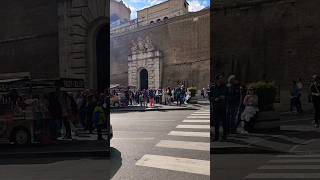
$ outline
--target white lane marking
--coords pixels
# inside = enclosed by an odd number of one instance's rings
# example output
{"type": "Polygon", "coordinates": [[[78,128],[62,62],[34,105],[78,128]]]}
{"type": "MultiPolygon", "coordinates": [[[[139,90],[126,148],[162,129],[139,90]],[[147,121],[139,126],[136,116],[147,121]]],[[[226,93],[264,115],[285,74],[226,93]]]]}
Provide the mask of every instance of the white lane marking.
{"type": "Polygon", "coordinates": [[[270,160],[269,163],[319,163],[320,161],[320,159],[283,159],[279,160],[270,160]]]}
{"type": "Polygon", "coordinates": [[[210,120],[184,120],[181,122],[192,123],[210,123],[210,120]]]}
{"type": "Polygon", "coordinates": [[[128,118],[122,119],[124,118],[118,119],[112,119],[111,117],[111,120],[117,122],[115,121],[119,121],[124,120],[125,121],[144,122],[151,122],[155,121],[159,122],[157,121],[161,122],[161,121],[165,122],[174,121],[178,121],[176,120],[171,120],[165,119],[167,120],[162,119],[164,120],[158,119],[140,119],[142,118],[138,119],[132,119],[128,118]]]}
{"type": "Polygon", "coordinates": [[[205,114],[193,113],[195,114],[191,114],[191,116],[210,116],[210,114],[205,114]]]}
{"type": "Polygon", "coordinates": [[[193,112],[193,114],[198,115],[210,115],[210,112],[193,112]]]}
{"type": "Polygon", "coordinates": [[[320,177],[320,173],[254,173],[249,175],[245,178],[263,179],[297,179],[319,179],[320,177]]]}
{"type": "Polygon", "coordinates": [[[264,165],[266,166],[262,166],[257,169],[264,170],[318,170],[320,169],[320,165],[264,165]]]}
{"type": "Polygon", "coordinates": [[[172,131],[167,135],[177,136],[181,136],[196,137],[210,137],[210,133],[208,132],[194,132],[178,131],[172,131]]]}
{"type": "Polygon", "coordinates": [[[191,119],[210,119],[210,116],[189,116],[186,118],[191,119]]]}
{"type": "Polygon", "coordinates": [[[210,114],[190,114],[190,116],[197,116],[206,117],[210,117],[210,114]]]}
{"type": "Polygon", "coordinates": [[[183,149],[194,150],[209,151],[210,149],[210,143],[199,142],[181,141],[166,140],[162,140],[155,146],[160,147],[168,148],[183,149]]]}
{"type": "Polygon", "coordinates": [[[166,156],[155,155],[145,154],[141,159],[136,162],[136,165],[141,166],[157,168],[176,171],[199,174],[204,175],[210,175],[210,161],[201,160],[193,159],[181,158],[166,156]]]}
{"type": "Polygon", "coordinates": [[[279,155],[276,157],[283,158],[320,158],[320,154],[307,154],[303,155],[279,155]]]}
{"type": "Polygon", "coordinates": [[[180,125],[176,126],[176,128],[185,129],[210,129],[210,125],[180,125]]]}
{"type": "Polygon", "coordinates": [[[114,140],[153,140],[156,138],[151,137],[153,138],[118,138],[115,137],[111,139],[114,140]]]}

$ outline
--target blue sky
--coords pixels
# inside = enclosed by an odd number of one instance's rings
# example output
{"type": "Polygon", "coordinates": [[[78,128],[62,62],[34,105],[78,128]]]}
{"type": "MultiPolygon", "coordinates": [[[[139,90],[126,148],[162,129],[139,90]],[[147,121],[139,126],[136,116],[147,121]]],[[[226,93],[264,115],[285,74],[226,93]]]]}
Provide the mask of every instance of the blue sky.
{"type": "MultiPolygon", "coordinates": [[[[123,1],[131,10],[132,11],[131,16],[132,19],[136,18],[137,14],[136,13],[137,10],[140,10],[144,8],[149,7],[153,5],[158,4],[168,0],[123,0],[123,1]]],[[[192,12],[201,10],[202,9],[210,6],[210,0],[187,0],[189,4],[189,11],[193,11],[192,12]]],[[[117,0],[119,1],[121,0],[117,0]]]]}

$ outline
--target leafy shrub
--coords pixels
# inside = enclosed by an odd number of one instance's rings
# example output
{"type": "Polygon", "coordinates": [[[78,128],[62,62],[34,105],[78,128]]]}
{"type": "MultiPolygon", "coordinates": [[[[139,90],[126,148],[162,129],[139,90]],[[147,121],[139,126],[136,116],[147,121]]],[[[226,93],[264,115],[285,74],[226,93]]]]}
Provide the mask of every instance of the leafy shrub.
{"type": "Polygon", "coordinates": [[[187,88],[188,90],[189,92],[190,90],[191,96],[191,97],[195,97],[195,96],[197,92],[197,88],[195,87],[191,87],[187,88]]]}
{"type": "Polygon", "coordinates": [[[273,110],[273,105],[276,99],[277,89],[274,82],[269,82],[259,81],[255,83],[251,83],[249,86],[253,87],[255,90],[258,96],[259,100],[259,107],[260,111],[268,111],[273,110]]]}

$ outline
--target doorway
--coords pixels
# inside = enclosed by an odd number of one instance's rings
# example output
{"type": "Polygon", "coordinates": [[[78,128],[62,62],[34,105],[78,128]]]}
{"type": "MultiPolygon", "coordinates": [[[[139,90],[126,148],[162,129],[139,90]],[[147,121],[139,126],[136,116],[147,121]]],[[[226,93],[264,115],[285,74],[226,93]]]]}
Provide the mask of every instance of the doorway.
{"type": "Polygon", "coordinates": [[[140,72],[140,90],[147,89],[148,89],[148,71],[146,69],[142,69],[140,72]]]}
{"type": "Polygon", "coordinates": [[[109,77],[110,72],[109,65],[109,49],[108,45],[109,41],[109,35],[108,30],[109,32],[109,27],[108,25],[104,25],[104,26],[100,28],[97,34],[96,39],[96,61],[97,73],[96,71],[97,79],[97,88],[98,92],[101,92],[108,87],[110,82],[109,77]]]}

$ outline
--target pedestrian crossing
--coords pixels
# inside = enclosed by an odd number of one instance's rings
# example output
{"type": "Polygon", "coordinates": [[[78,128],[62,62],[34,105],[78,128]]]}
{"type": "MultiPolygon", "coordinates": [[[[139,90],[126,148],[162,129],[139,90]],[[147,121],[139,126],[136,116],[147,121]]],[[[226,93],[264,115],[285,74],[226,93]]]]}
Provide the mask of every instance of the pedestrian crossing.
{"type": "Polygon", "coordinates": [[[320,154],[311,154],[307,155],[280,155],[276,156],[276,158],[271,160],[265,165],[258,167],[257,172],[249,174],[246,178],[249,179],[320,179],[320,172],[319,174],[320,166],[320,154]]]}
{"type": "Polygon", "coordinates": [[[210,159],[209,161],[210,141],[209,139],[210,135],[210,120],[210,114],[209,110],[199,110],[191,114],[179,124],[175,128],[175,130],[170,131],[167,136],[167,139],[161,140],[154,146],[157,148],[163,148],[167,149],[166,155],[145,154],[142,158],[137,161],[136,164],[138,166],[161,169],[175,171],[180,172],[184,172],[201,175],[208,176],[210,175],[210,159]],[[189,151],[195,151],[200,154],[207,153],[208,155],[208,159],[199,159],[187,158],[185,152],[187,153],[189,151]],[[168,152],[169,152],[170,153],[172,149],[179,150],[179,157],[174,156],[168,156],[168,152]],[[190,141],[185,139],[192,138],[192,141],[190,141]],[[176,140],[180,138],[184,140],[176,140]]]}

